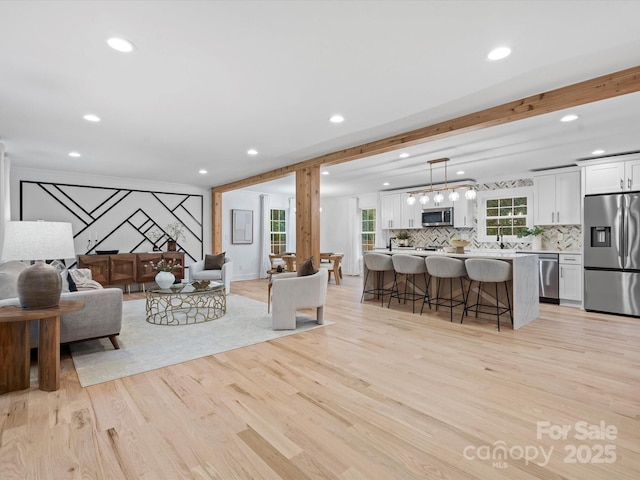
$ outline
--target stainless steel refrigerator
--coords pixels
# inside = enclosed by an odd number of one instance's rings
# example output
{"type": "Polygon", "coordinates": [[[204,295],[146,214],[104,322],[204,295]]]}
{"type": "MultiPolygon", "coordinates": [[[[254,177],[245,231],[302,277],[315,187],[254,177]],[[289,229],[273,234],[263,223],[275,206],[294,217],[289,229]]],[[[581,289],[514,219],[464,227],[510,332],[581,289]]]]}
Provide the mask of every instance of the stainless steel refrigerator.
{"type": "Polygon", "coordinates": [[[585,309],[588,310],[636,316],[640,315],[640,192],[623,194],[591,195],[584,198],[584,263],[585,309]]]}

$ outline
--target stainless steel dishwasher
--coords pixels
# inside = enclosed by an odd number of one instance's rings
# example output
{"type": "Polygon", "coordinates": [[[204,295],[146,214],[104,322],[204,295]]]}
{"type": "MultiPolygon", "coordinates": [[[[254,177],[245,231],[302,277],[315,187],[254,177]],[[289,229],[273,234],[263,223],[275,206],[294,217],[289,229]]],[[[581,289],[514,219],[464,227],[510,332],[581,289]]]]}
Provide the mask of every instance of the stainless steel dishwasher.
{"type": "Polygon", "coordinates": [[[540,302],[559,304],[559,254],[543,253],[538,253],[539,275],[539,292],[540,302]]]}

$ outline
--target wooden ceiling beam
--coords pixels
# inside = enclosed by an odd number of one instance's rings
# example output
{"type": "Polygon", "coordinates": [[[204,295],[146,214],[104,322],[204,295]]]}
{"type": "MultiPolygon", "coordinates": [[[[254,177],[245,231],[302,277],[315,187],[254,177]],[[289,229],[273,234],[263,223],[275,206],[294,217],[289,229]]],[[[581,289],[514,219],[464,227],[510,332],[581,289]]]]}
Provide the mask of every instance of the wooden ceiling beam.
{"type": "Polygon", "coordinates": [[[375,155],[455,135],[512,122],[577,106],[640,91],[640,65],[631,68],[510,102],[432,125],[357,146],[323,155],[226,184],[213,187],[212,192],[226,192],[285,177],[305,168],[334,165],[375,155]]]}

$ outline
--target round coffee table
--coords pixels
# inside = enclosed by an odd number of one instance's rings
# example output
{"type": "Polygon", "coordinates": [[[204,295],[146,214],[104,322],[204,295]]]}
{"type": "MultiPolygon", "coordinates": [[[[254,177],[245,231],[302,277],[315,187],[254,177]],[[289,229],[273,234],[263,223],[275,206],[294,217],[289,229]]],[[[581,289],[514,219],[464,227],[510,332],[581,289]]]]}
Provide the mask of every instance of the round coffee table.
{"type": "Polygon", "coordinates": [[[217,319],[226,314],[226,295],[224,283],[211,283],[206,289],[195,289],[189,284],[180,289],[155,289],[146,291],[146,321],[153,324],[162,325],[183,325],[201,323],[217,319]]]}

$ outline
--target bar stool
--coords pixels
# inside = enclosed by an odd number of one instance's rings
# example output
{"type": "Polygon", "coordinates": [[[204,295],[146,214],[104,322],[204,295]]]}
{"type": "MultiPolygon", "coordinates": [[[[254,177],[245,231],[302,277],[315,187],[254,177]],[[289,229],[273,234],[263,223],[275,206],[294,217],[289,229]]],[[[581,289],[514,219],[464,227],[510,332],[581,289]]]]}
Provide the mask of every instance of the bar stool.
{"type": "Polygon", "coordinates": [[[428,290],[426,287],[428,283],[426,274],[427,270],[425,262],[422,257],[403,254],[397,254],[392,256],[392,261],[395,272],[392,290],[389,300],[388,307],[389,309],[392,298],[398,298],[398,302],[404,299],[404,305],[409,299],[412,303],[412,312],[415,313],[415,301],[422,299],[424,305],[424,299],[428,297],[428,290]],[[424,279],[425,290],[424,294],[416,292],[415,276],[422,274],[424,279]],[[405,279],[405,285],[404,292],[400,293],[398,289],[398,281],[397,283],[398,274],[404,275],[405,279]],[[412,289],[408,292],[408,285],[411,276],[412,289]]]}
{"type": "MultiPolygon", "coordinates": [[[[456,258],[440,256],[428,256],[425,260],[427,270],[430,276],[429,285],[433,277],[437,278],[436,298],[430,300],[430,307],[432,302],[435,303],[437,311],[439,306],[450,308],[450,320],[452,323],[453,315],[453,308],[460,305],[465,305],[462,316],[465,314],[466,304],[465,292],[462,280],[467,274],[464,261],[456,258]],[[440,289],[441,279],[449,278],[449,297],[440,297],[440,289]],[[452,285],[455,278],[459,278],[460,280],[462,299],[456,299],[453,294],[453,289],[452,285]]],[[[423,304],[421,314],[424,306],[424,301],[423,304]]]]}
{"type": "Polygon", "coordinates": [[[496,315],[497,321],[498,331],[500,331],[500,315],[504,314],[508,312],[513,325],[513,319],[507,282],[512,279],[512,267],[511,263],[501,260],[487,259],[467,259],[465,263],[470,281],[467,299],[470,299],[471,287],[475,280],[479,283],[477,300],[475,304],[466,306],[466,312],[475,306],[475,316],[478,316],[479,307],[483,307],[491,309],[491,311],[486,311],[480,310],[481,313],[496,315]],[[482,287],[482,283],[495,283],[495,305],[485,304],[481,303],[482,287]],[[503,283],[505,287],[507,306],[501,308],[498,293],[498,283],[503,283]]]}
{"type": "Polygon", "coordinates": [[[384,288],[384,276],[385,272],[394,272],[394,282],[395,280],[395,273],[392,260],[390,255],[378,253],[366,253],[363,257],[366,266],[368,270],[364,281],[361,302],[362,303],[365,294],[370,294],[379,295],[381,298],[381,307],[384,303],[384,295],[388,295],[392,293],[392,288],[384,288]],[[374,287],[370,289],[366,289],[368,277],[371,272],[375,272],[374,287]]]}

